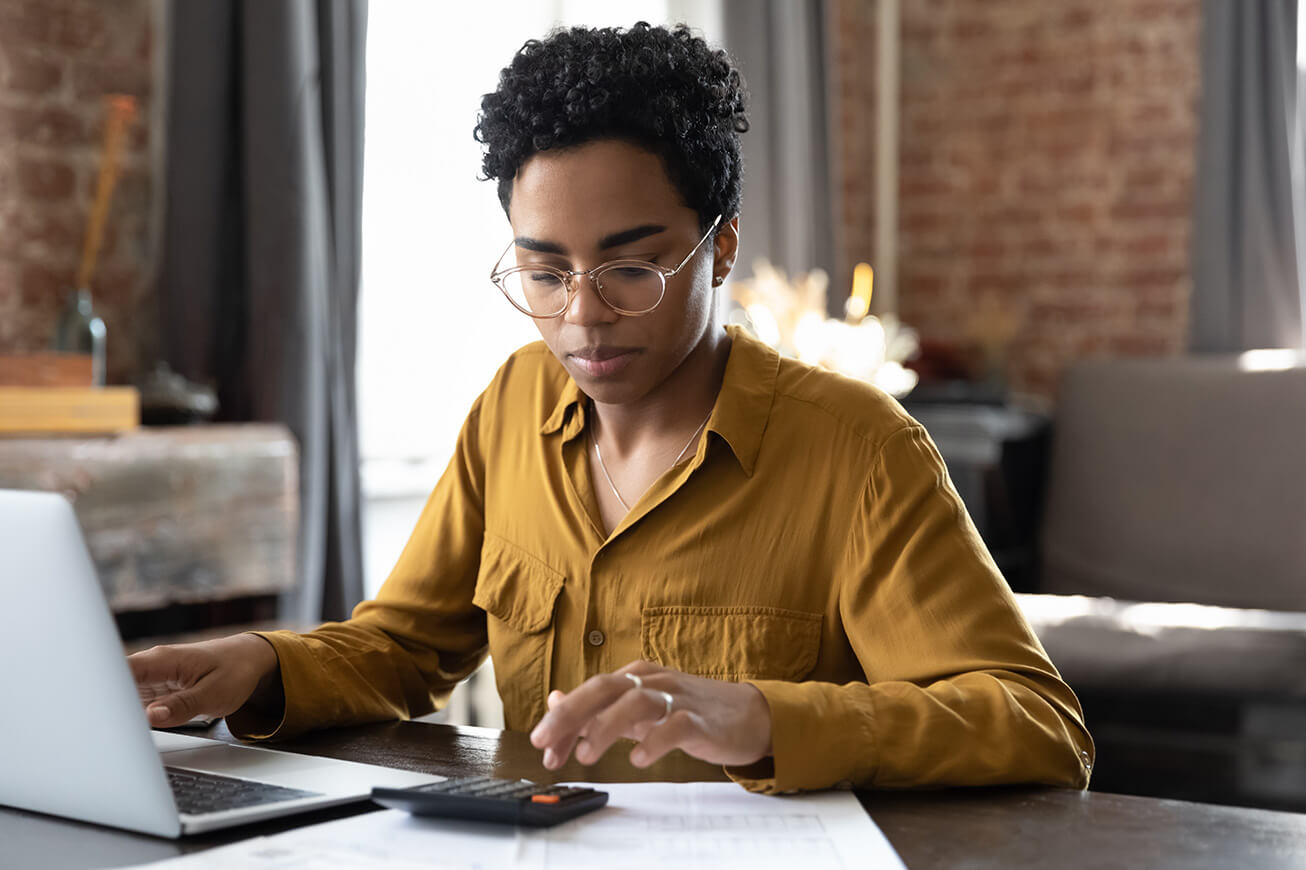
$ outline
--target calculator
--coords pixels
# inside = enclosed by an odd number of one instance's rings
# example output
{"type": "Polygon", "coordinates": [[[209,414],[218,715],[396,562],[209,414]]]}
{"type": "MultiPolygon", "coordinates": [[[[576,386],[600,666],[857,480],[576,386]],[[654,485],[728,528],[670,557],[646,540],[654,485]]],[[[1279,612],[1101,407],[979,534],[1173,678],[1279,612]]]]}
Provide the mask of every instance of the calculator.
{"type": "Polygon", "coordinates": [[[461,777],[410,788],[373,787],[371,797],[373,801],[387,807],[404,810],[416,815],[504,823],[532,827],[552,826],[605,806],[609,793],[587,787],[564,785],[539,785],[523,780],[507,780],[484,777],[461,777]]]}

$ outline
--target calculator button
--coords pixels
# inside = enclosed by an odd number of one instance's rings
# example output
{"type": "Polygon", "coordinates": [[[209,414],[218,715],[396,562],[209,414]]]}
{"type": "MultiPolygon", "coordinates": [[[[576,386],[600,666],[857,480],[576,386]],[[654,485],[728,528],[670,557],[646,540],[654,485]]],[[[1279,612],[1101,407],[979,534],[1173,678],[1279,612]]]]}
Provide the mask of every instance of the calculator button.
{"type": "Polygon", "coordinates": [[[531,802],[541,804],[554,804],[559,803],[561,799],[559,795],[553,794],[536,794],[531,797],[531,802]]]}

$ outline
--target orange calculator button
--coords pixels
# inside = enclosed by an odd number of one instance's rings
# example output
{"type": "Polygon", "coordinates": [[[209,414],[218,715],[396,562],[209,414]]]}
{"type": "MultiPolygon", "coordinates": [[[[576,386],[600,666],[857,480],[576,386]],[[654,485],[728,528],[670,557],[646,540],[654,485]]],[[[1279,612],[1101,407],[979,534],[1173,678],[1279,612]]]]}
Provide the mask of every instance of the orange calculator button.
{"type": "Polygon", "coordinates": [[[555,794],[536,794],[531,797],[531,802],[535,803],[550,804],[555,804],[560,802],[560,797],[555,794]]]}

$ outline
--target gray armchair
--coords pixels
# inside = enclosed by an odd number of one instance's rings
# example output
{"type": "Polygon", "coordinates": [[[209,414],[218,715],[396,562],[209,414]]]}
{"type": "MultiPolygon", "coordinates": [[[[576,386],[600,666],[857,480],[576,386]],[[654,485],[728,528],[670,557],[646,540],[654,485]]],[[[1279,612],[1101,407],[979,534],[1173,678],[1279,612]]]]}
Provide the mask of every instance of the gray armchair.
{"type": "MultiPolygon", "coordinates": [[[[1187,719],[1218,718],[1225,725],[1222,735],[1196,721],[1190,733],[1136,722],[1134,736],[1147,733],[1159,748],[1201,744],[1229,762],[1236,802],[1306,807],[1306,361],[1278,370],[1250,370],[1233,356],[1082,363],[1069,370],[1059,395],[1043,529],[1039,593],[1018,596],[1027,616],[1068,683],[1083,696],[1091,729],[1097,712],[1113,714],[1146,707],[1183,709],[1187,719]]],[[[1115,724],[1099,718],[1097,730],[1111,738],[1115,724]]],[[[1099,757],[1100,776],[1112,763],[1109,753],[1099,757]]]]}

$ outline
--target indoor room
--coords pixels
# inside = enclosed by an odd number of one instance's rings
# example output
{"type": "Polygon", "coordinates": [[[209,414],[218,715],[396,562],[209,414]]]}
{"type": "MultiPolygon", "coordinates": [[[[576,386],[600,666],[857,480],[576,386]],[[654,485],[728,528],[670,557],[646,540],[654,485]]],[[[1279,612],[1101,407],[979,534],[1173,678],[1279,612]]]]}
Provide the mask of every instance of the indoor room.
{"type": "Polygon", "coordinates": [[[438,853],[453,866],[834,866],[1292,867],[1306,861],[1306,7],[1294,0],[492,0],[0,0],[0,588],[14,624],[0,658],[0,865],[21,867],[422,866],[438,853]],[[289,770],[311,758],[339,766],[213,806],[184,801],[174,773],[267,785],[226,751],[289,770]]]}

